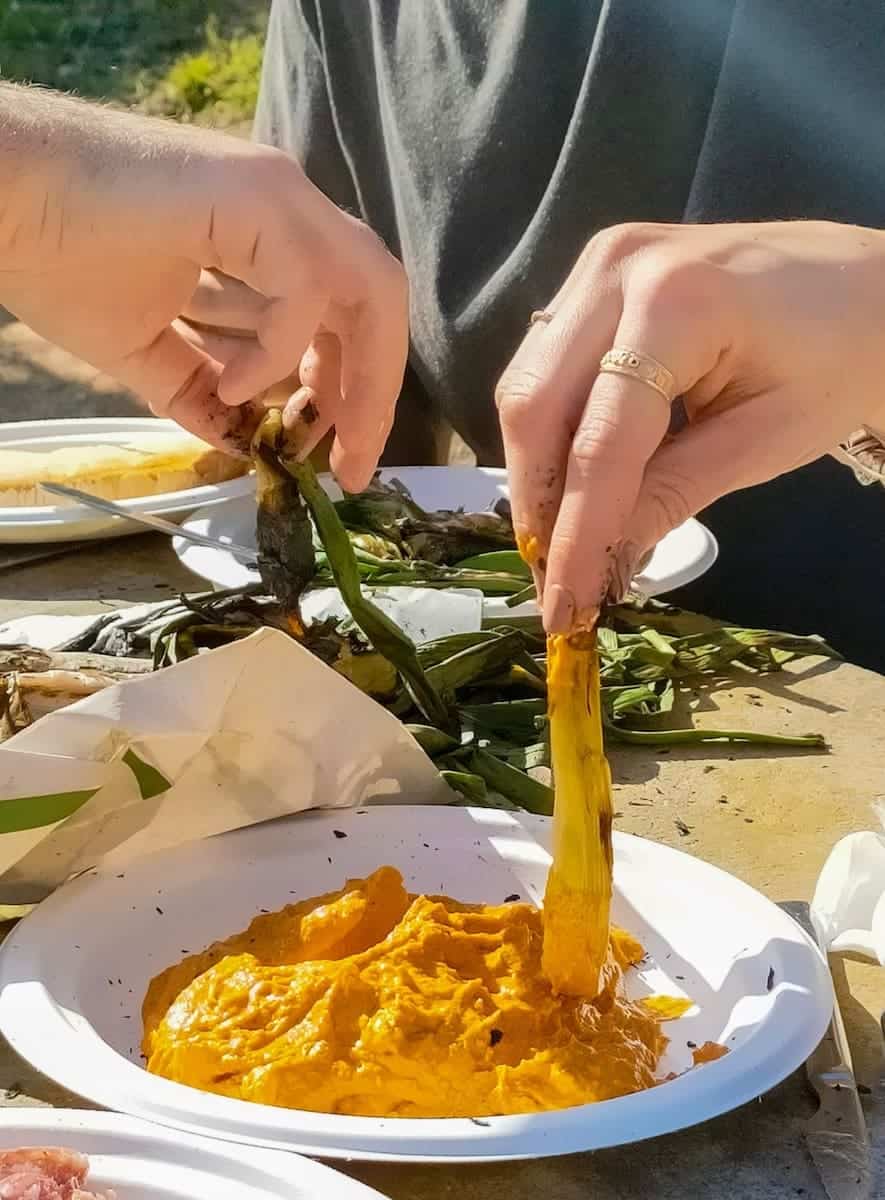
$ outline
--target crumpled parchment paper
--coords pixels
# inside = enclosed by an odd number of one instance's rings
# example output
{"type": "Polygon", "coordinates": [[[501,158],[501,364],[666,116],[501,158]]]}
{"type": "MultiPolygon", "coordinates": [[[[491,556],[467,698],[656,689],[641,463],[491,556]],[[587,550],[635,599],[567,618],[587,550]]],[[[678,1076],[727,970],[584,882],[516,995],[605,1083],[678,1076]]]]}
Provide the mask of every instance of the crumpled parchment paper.
{"type": "Polygon", "coordinates": [[[123,863],[139,855],[311,808],[356,806],[374,801],[418,803],[452,799],[434,767],[397,719],[280,631],[263,628],[248,638],[149,675],[126,681],[49,715],[0,747],[0,904],[13,905],[37,902],[70,877],[102,861],[123,863]],[[3,832],[21,822],[23,813],[32,827],[15,832],[3,832]]]}

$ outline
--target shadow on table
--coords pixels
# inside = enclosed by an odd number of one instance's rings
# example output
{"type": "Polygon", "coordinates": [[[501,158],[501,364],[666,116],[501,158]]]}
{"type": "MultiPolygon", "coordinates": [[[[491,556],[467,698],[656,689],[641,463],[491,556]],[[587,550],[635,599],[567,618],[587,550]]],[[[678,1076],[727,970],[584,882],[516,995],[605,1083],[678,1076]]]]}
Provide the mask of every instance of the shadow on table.
{"type": "MultiPolygon", "coordinates": [[[[853,962],[869,966],[868,962],[857,954],[831,954],[829,961],[841,1011],[851,1042],[855,1073],[859,1083],[871,1088],[885,1052],[879,1020],[853,996],[846,968],[846,962],[853,962]]],[[[881,1000],[881,1009],[885,1012],[885,972],[883,972],[881,1000]]]]}
{"type": "Polygon", "coordinates": [[[145,406],[128,390],[35,335],[4,309],[0,308],[0,422],[28,420],[118,416],[145,416],[145,406]]]}
{"type": "Polygon", "coordinates": [[[94,601],[97,610],[107,605],[138,603],[160,600],[182,591],[203,592],[210,590],[210,585],[183,567],[173,552],[169,539],[161,535],[147,534],[91,543],[60,557],[0,571],[0,601],[38,601],[54,604],[61,612],[66,601],[94,601]]]}
{"type": "Polygon", "coordinates": [[[685,688],[680,702],[688,712],[718,711],[719,707],[715,699],[717,692],[742,693],[752,707],[754,700],[761,706],[761,696],[765,694],[787,702],[797,707],[810,709],[829,714],[846,711],[843,707],[797,692],[797,685],[812,679],[832,673],[840,665],[838,660],[824,660],[801,672],[776,672],[768,674],[754,674],[738,669],[734,675],[709,676],[685,688]]]}

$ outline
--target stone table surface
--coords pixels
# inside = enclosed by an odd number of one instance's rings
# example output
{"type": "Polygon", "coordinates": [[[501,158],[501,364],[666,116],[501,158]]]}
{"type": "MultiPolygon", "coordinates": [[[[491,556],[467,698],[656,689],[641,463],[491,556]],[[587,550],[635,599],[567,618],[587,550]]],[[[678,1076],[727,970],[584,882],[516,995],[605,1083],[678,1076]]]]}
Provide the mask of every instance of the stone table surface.
{"type": "MultiPolygon", "coordinates": [[[[674,747],[670,754],[638,747],[619,747],[612,756],[618,828],[666,843],[732,872],[775,900],[809,899],[822,864],[835,841],[848,832],[877,827],[872,803],[885,795],[885,678],[848,665],[814,661],[768,677],[750,676],[726,686],[701,689],[689,699],[694,721],[708,727],[740,727],[795,734],[818,731],[826,735],[832,750],[825,755],[757,748],[674,747]]],[[[799,1073],[759,1101],[697,1128],[646,1143],[563,1159],[483,1166],[348,1165],[347,1171],[397,1200],[537,1200],[633,1200],[781,1200],[790,1197],[825,1200],[825,1194],[803,1145],[803,1124],[815,1107],[799,1073]]],[[[164,597],[205,586],[179,564],[166,540],[149,536],[104,543],[52,561],[0,571],[0,621],[33,612],[90,612],[164,597]]],[[[831,964],[861,1086],[872,1087],[883,1067],[878,1018],[885,1005],[885,970],[851,956],[834,956],[831,964]]],[[[74,1105],[78,1101],[33,1072],[0,1041],[0,1104],[74,1105]]],[[[885,1200],[885,1124],[881,1112],[869,1112],[880,1173],[878,1195],[885,1200]]]]}

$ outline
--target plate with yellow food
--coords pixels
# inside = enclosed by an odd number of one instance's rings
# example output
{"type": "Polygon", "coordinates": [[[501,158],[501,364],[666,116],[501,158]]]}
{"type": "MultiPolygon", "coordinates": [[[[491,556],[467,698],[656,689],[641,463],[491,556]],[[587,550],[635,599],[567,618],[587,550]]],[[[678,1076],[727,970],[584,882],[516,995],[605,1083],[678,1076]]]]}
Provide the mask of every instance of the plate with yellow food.
{"type": "MultiPolygon", "coordinates": [[[[563,792],[564,821],[486,808],[391,806],[300,815],[153,855],[124,868],[102,867],[62,887],[10,934],[0,954],[0,1030],[32,1065],[90,1101],[182,1130],[326,1157],[439,1161],[508,1159],[569,1153],[641,1140],[695,1124],[754,1099],[797,1068],[818,1042],[830,1016],[832,997],[826,964],[798,926],[764,896],[707,863],[636,837],[578,828],[582,818],[563,792]],[[606,884],[606,848],[614,846],[610,912],[606,884]]],[[[553,746],[561,780],[568,777],[568,756],[594,754],[594,745],[553,746]]]]}
{"type": "Polygon", "coordinates": [[[142,527],[47,493],[39,486],[44,482],[65,485],[119,504],[131,513],[183,518],[197,508],[202,509],[255,492],[247,461],[222,453],[170,421],[151,418],[86,418],[0,424],[0,544],[78,541],[117,536],[140,531],[142,527]]]}

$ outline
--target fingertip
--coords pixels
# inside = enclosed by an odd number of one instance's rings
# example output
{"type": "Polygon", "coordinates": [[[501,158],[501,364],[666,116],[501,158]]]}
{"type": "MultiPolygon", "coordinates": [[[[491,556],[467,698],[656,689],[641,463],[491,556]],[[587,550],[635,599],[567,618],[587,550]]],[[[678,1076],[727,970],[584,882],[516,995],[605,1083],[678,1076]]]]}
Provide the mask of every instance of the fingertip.
{"type": "Polygon", "coordinates": [[[282,414],[283,427],[287,430],[291,430],[302,423],[311,425],[321,420],[317,394],[311,387],[303,386],[297,389],[289,398],[283,407],[282,414]]]}
{"type": "Polygon", "coordinates": [[[330,467],[342,490],[351,494],[357,494],[365,490],[371,482],[377,467],[377,459],[358,456],[344,450],[337,436],[330,455],[330,467]]]}
{"type": "Polygon", "coordinates": [[[287,370],[275,368],[266,350],[256,341],[244,340],[243,346],[224,366],[219,380],[218,391],[219,398],[226,406],[235,408],[264,395],[287,377],[287,370]]]}
{"type": "Polygon", "coordinates": [[[218,388],[218,397],[222,404],[229,408],[236,408],[250,399],[249,394],[238,381],[230,379],[227,374],[227,367],[221,377],[218,388]]]}
{"type": "Polygon", "coordinates": [[[569,633],[573,627],[577,609],[574,595],[572,591],[564,585],[556,583],[548,586],[544,592],[543,623],[547,635],[564,634],[569,633]]]}

